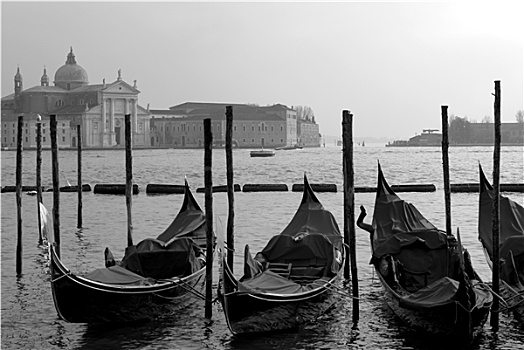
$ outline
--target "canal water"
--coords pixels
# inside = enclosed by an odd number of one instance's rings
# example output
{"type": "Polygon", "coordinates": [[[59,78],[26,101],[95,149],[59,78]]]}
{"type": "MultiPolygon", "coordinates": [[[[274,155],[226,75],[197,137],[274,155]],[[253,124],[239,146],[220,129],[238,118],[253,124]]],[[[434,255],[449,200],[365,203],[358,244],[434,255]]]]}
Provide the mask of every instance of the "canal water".
{"type": "MultiPolygon", "coordinates": [[[[357,256],[360,292],[360,322],[352,324],[352,298],[342,297],[336,306],[316,322],[288,332],[237,338],[229,333],[220,304],[214,302],[212,319],[204,318],[204,302],[198,302],[191,308],[153,322],[115,327],[65,323],[58,318],[52,300],[46,252],[39,246],[35,197],[23,194],[23,274],[17,278],[15,270],[17,231],[16,195],[4,192],[1,196],[1,349],[332,349],[439,349],[465,348],[447,340],[413,332],[394,316],[384,303],[380,284],[369,264],[370,254],[368,234],[357,228],[357,256]]],[[[301,183],[305,172],[311,183],[335,183],[338,193],[318,193],[318,198],[334,215],[343,230],[343,191],[342,154],[341,148],[332,146],[312,149],[278,151],[272,158],[251,158],[247,149],[234,149],[234,182],[240,184],[288,184],[290,192],[235,193],[235,274],[240,275],[244,246],[248,243],[253,253],[262,249],[270,237],[281,232],[298,208],[302,193],[291,191],[291,185],[301,183]]],[[[181,184],[187,178],[200,205],[204,209],[204,194],[195,191],[204,186],[203,150],[133,150],[133,179],[142,191],[133,197],[132,207],[133,235],[135,243],[146,237],[156,237],[170,223],[182,204],[183,195],[146,195],[146,184],[181,184]]],[[[83,229],[77,229],[77,193],[60,193],[61,252],[63,261],[73,272],[80,274],[104,266],[103,251],[108,246],[118,258],[122,255],[126,244],[127,224],[125,196],[83,193],[83,229]]],[[[445,215],[441,150],[437,147],[397,148],[371,144],[354,149],[355,186],[376,186],[378,160],[390,184],[435,184],[437,191],[428,193],[398,193],[402,198],[413,203],[426,218],[441,228],[445,228],[445,215]]],[[[452,193],[452,229],[459,227],[463,244],[469,250],[474,267],[485,281],[491,281],[491,272],[485,261],[477,233],[478,193],[452,193]]],[[[125,183],[125,150],[83,151],[83,182],[92,185],[106,183],[125,183]]],[[[451,184],[477,182],[479,161],[490,180],[493,166],[493,147],[450,147],[451,184]]],[[[468,349],[515,349],[524,347],[524,326],[510,314],[501,314],[499,332],[493,332],[488,321],[478,339],[468,349]]],[[[503,147],[501,159],[501,183],[524,183],[523,147],[503,147]]],[[[77,152],[61,150],[59,154],[60,186],[76,183],[77,152]]],[[[212,197],[216,232],[224,234],[227,222],[227,193],[215,193],[212,197]]],[[[1,151],[1,185],[15,185],[16,152],[1,151]]],[[[225,151],[213,149],[213,185],[226,185],[225,151]]],[[[23,185],[35,185],[35,151],[23,151],[23,185]]],[[[355,193],[355,205],[367,207],[369,222],[373,214],[374,193],[355,193]]],[[[51,156],[48,150],[43,153],[42,184],[52,187],[51,156]]],[[[44,204],[51,211],[53,200],[52,192],[43,195],[44,204]]],[[[503,193],[523,205],[523,193],[503,193]]],[[[218,269],[215,263],[213,291],[216,295],[218,269]]]]}

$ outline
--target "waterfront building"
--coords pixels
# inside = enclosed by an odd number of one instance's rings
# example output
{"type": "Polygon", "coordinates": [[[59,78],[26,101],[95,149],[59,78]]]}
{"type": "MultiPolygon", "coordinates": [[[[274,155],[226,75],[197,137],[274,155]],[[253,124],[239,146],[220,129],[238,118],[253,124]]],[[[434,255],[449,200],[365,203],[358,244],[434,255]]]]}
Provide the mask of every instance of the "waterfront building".
{"type": "MultiPolygon", "coordinates": [[[[468,123],[463,138],[453,140],[450,135],[449,145],[471,145],[473,146],[494,145],[494,123],[468,123]]],[[[434,129],[424,129],[422,134],[413,136],[408,140],[396,140],[385,145],[388,147],[396,147],[441,146],[442,138],[442,134],[434,129]]],[[[524,123],[500,123],[501,145],[524,145],[524,123]]]]}
{"type": "Polygon", "coordinates": [[[297,144],[301,146],[312,147],[316,147],[320,145],[321,136],[319,130],[319,125],[315,123],[315,119],[313,116],[312,119],[297,119],[297,131],[298,137],[297,144]]]}
{"type": "Polygon", "coordinates": [[[82,146],[88,148],[106,148],[124,145],[124,115],[130,114],[134,147],[146,147],[150,145],[150,112],[138,104],[138,96],[140,92],[137,88],[136,81],[131,85],[124,81],[119,70],[117,78],[114,82],[106,84],[105,78],[101,84],[89,84],[87,71],[77,63],[72,47],[64,65],[57,70],[54,77],[54,86],[49,86],[49,78],[44,67],[40,85],[24,90],[22,75],[18,67],[14,80],[14,93],[1,98],[2,113],[1,126],[1,146],[9,148],[16,147],[16,125],[18,116],[24,115],[24,129],[23,147],[30,148],[36,146],[36,118],[38,114],[42,116],[43,130],[42,147],[50,147],[50,138],[46,136],[48,132],[49,115],[54,114],[57,118],[57,124],[60,129],[57,135],[58,146],[64,148],[77,146],[77,137],[76,126],[80,124],[82,132],[82,146]]]}
{"type": "Polygon", "coordinates": [[[203,119],[210,118],[213,135],[213,142],[215,146],[223,146],[225,142],[225,135],[226,123],[225,114],[226,106],[233,106],[233,147],[256,148],[262,147],[273,148],[298,144],[308,147],[320,147],[320,140],[317,124],[312,120],[298,121],[296,110],[280,104],[265,107],[242,104],[212,103],[203,103],[187,102],[169,108],[169,110],[151,110],[152,115],[151,124],[151,144],[160,147],[173,147],[196,148],[203,147],[203,119]]]}

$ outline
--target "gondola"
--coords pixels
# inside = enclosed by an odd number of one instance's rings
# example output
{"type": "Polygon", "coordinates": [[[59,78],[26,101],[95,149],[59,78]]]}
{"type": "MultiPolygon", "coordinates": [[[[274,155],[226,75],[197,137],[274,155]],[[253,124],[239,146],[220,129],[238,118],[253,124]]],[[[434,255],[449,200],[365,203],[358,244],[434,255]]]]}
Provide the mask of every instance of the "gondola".
{"type": "MultiPolygon", "coordinates": [[[[517,317],[524,318],[524,207],[516,202],[504,196],[500,196],[499,206],[500,218],[499,232],[500,282],[500,292],[510,310],[513,310],[517,317]]],[[[479,163],[479,174],[480,178],[479,187],[479,215],[478,224],[479,240],[481,241],[488,265],[492,268],[493,245],[492,234],[493,223],[492,222],[492,214],[494,198],[493,188],[484,175],[482,168],[479,163]]]]}
{"type": "Polygon", "coordinates": [[[328,310],[337,299],[337,283],[340,279],[345,254],[343,241],[338,225],[331,212],[325,210],[315,195],[304,174],[304,188],[301,203],[293,218],[280,234],[273,236],[262,250],[253,259],[247,244],[244,253],[244,275],[239,280],[234,276],[226,260],[226,254],[222,257],[219,278],[219,299],[222,304],[228,326],[233,334],[247,334],[292,329],[302,324],[313,321],[328,310]]]}
{"type": "Polygon", "coordinates": [[[79,275],[70,271],[59,258],[55,244],[49,243],[51,286],[54,303],[59,317],[65,321],[75,323],[117,323],[150,320],[171,312],[177,307],[195,302],[202,294],[205,277],[205,265],[206,231],[205,216],[193,196],[186,180],[184,201],[180,211],[169,226],[155,239],[149,238],[126,248],[124,258],[119,262],[114,261],[112,253],[106,248],[106,267],[97,269],[85,275],[79,275]]]}
{"type": "MultiPolygon", "coordinates": [[[[411,204],[404,201],[393,192],[384,177],[379,164],[377,190],[372,225],[364,224],[371,233],[372,263],[383,287],[386,302],[396,315],[414,330],[455,339],[466,339],[473,340],[482,328],[487,318],[492,301],[492,296],[489,290],[483,283],[472,267],[468,252],[462,249],[460,241],[438,229],[430,222],[411,204]]],[[[366,210],[361,206],[362,212],[356,224],[362,228],[362,220],[366,210]]]]}

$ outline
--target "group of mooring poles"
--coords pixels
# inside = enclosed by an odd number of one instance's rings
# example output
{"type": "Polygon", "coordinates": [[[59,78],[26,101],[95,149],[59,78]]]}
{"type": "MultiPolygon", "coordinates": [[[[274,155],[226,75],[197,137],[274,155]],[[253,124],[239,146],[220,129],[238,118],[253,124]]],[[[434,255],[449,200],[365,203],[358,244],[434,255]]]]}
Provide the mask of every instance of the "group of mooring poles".
{"type": "MultiPolygon", "coordinates": [[[[349,280],[349,272],[351,267],[353,298],[353,322],[357,322],[359,318],[359,301],[356,257],[354,207],[354,188],[352,122],[353,115],[347,111],[343,111],[343,131],[344,147],[343,151],[344,191],[344,240],[349,246],[349,260],[346,256],[344,271],[344,277],[349,280]]],[[[212,276],[214,236],[213,232],[212,163],[212,147],[213,137],[211,129],[211,119],[207,118],[204,122],[204,168],[207,252],[205,257],[209,263],[206,266],[206,293],[205,316],[210,319],[212,315],[212,276]]],[[[233,270],[234,234],[234,191],[232,146],[233,106],[226,106],[226,162],[228,205],[228,215],[226,239],[226,248],[230,252],[227,256],[227,263],[233,270]]],[[[58,148],[56,131],[57,125],[56,115],[50,115],[51,152],[52,160],[53,206],[52,210],[54,242],[57,254],[60,258],[60,198],[59,175],[58,148]]],[[[130,115],[126,114],[125,120],[126,188],[125,192],[127,212],[127,246],[133,245],[132,203],[133,178],[132,173],[132,138],[130,120],[130,115]]],[[[21,197],[22,181],[22,140],[23,116],[19,116],[18,123],[16,190],[18,229],[16,268],[17,275],[22,274],[22,201],[21,197]]],[[[41,169],[42,136],[41,129],[41,119],[38,115],[37,125],[37,159],[36,163],[37,211],[39,227],[39,244],[43,242],[40,206],[42,202],[41,169]]],[[[82,228],[82,133],[81,124],[77,124],[78,147],[78,177],[77,181],[78,203],[77,228],[82,228]]]]}
{"type": "MultiPolygon", "coordinates": [[[[493,180],[494,202],[492,212],[492,235],[493,247],[492,270],[492,290],[495,295],[499,295],[500,283],[499,278],[500,270],[500,240],[499,236],[500,218],[500,164],[501,130],[501,94],[500,81],[495,81],[494,106],[494,129],[493,180]]],[[[448,106],[441,106],[442,128],[442,148],[444,179],[444,185],[446,216],[446,231],[447,235],[451,235],[452,226],[451,223],[451,205],[448,150],[449,146],[448,135],[448,115],[447,110],[448,106]]],[[[494,331],[497,331],[499,327],[499,313],[500,305],[499,298],[495,297],[493,301],[490,317],[490,323],[494,331]]],[[[462,250],[459,231],[457,227],[457,238],[459,245],[459,249],[462,250]]]]}
{"type": "MultiPolygon", "coordinates": [[[[353,138],[352,133],[353,115],[348,111],[344,109],[342,118],[343,134],[343,162],[344,184],[344,240],[349,248],[349,257],[346,255],[344,270],[344,278],[349,280],[351,271],[353,310],[353,323],[357,323],[359,319],[359,305],[358,274],[356,260],[356,250],[354,204],[354,182],[353,159],[353,138]]],[[[212,245],[213,240],[212,227],[212,178],[211,174],[212,162],[212,134],[210,124],[210,119],[204,119],[204,150],[205,188],[205,200],[207,231],[207,261],[211,263],[206,265],[206,295],[205,316],[209,318],[212,316],[212,308],[211,304],[212,294],[211,288],[212,274],[212,245]]],[[[234,234],[234,191],[232,146],[233,106],[226,106],[226,138],[225,142],[228,204],[228,217],[225,247],[228,251],[226,264],[233,270],[234,234]]]]}
{"type": "MultiPolygon", "coordinates": [[[[60,220],[60,191],[59,178],[60,176],[58,156],[57,129],[57,122],[56,115],[50,115],[50,126],[51,148],[52,170],[53,196],[53,206],[52,210],[54,242],[59,259],[61,257],[60,220]]],[[[77,187],[78,199],[77,222],[77,228],[83,228],[83,222],[82,181],[82,128],[81,123],[76,125],[78,143],[77,146],[77,187]]],[[[40,157],[41,145],[37,145],[37,158],[40,157]]],[[[42,137],[38,135],[39,124],[37,124],[37,140],[42,137]]],[[[39,181],[40,173],[37,176],[37,181],[39,181]]],[[[38,206],[39,210],[39,218],[40,216],[40,206],[38,206]]],[[[37,190],[41,190],[39,185],[37,190]]]]}
{"type": "MultiPolygon", "coordinates": [[[[212,318],[212,278],[214,237],[213,232],[213,217],[212,206],[213,202],[212,195],[213,191],[212,176],[212,149],[213,137],[211,127],[211,119],[207,118],[203,120],[204,126],[204,169],[206,232],[207,247],[206,252],[206,273],[205,318],[212,318]]],[[[233,114],[233,110],[232,106],[226,106],[226,142],[225,146],[226,154],[226,172],[227,184],[228,206],[228,216],[226,236],[226,245],[225,249],[228,249],[227,259],[227,263],[233,270],[234,234],[234,192],[233,169],[232,144],[233,114]]]]}
{"type": "MultiPolygon", "coordinates": [[[[17,213],[17,238],[16,261],[16,275],[22,275],[22,257],[23,253],[22,242],[22,200],[21,196],[22,188],[22,162],[23,144],[22,144],[24,116],[18,116],[17,141],[16,172],[16,191],[17,213]]],[[[56,137],[56,116],[51,114],[50,121],[53,181],[53,187],[54,197],[53,202],[54,240],[57,247],[57,253],[60,257],[59,212],[59,197],[58,158],[57,154],[58,150],[56,137]]],[[[41,210],[40,203],[43,203],[41,177],[42,151],[42,117],[37,114],[36,127],[36,193],[37,211],[38,233],[38,244],[43,244],[44,239],[42,229],[41,210]]],[[[78,180],[81,185],[81,126],[78,124],[78,180]]],[[[81,186],[79,186],[78,199],[78,228],[82,228],[82,199],[81,186]]]]}

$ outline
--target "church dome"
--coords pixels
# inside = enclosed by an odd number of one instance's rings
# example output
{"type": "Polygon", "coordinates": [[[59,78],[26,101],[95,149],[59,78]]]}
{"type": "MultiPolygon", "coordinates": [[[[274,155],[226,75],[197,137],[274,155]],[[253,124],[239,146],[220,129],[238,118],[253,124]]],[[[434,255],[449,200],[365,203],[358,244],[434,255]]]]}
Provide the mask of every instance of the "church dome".
{"type": "Polygon", "coordinates": [[[59,86],[66,89],[71,89],[80,86],[88,84],[88,76],[86,71],[81,66],[76,63],[75,56],[71,47],[71,50],[67,57],[66,63],[56,71],[54,81],[55,86],[59,86]]]}

